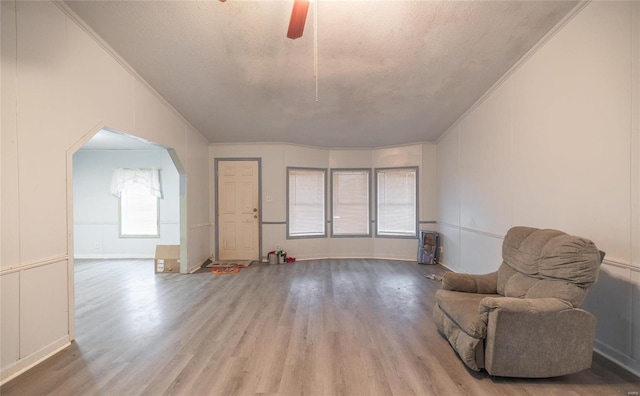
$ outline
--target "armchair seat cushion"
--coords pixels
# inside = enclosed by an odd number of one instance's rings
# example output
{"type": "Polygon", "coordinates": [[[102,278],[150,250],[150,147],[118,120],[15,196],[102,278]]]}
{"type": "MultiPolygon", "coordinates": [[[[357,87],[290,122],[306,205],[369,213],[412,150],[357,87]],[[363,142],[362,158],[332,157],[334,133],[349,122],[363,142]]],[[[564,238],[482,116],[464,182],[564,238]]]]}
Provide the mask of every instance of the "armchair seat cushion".
{"type": "Polygon", "coordinates": [[[436,301],[443,313],[447,316],[463,331],[468,335],[474,338],[483,339],[486,337],[487,325],[482,319],[479,311],[480,303],[485,297],[500,297],[499,295],[491,294],[463,293],[441,289],[436,292],[436,301]]]}

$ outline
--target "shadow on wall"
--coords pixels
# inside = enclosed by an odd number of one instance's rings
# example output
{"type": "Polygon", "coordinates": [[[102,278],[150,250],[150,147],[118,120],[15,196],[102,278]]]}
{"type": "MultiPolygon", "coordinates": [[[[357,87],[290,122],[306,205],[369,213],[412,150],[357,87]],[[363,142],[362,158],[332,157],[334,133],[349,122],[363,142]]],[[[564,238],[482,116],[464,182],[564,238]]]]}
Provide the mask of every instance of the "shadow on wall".
{"type": "Polygon", "coordinates": [[[596,332],[596,349],[625,364],[629,365],[635,372],[640,372],[640,311],[638,307],[640,303],[640,284],[633,281],[633,273],[637,272],[635,276],[640,283],[640,270],[636,271],[603,263],[599,275],[597,283],[590,288],[582,307],[597,317],[596,332]]]}

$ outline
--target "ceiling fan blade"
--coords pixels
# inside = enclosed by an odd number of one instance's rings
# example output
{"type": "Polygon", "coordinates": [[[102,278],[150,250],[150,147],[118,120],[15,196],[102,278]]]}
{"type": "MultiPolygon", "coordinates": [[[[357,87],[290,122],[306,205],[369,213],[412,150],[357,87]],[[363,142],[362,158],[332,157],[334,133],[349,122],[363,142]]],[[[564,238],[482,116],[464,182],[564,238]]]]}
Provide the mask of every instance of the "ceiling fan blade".
{"type": "Polygon", "coordinates": [[[294,0],[290,21],[288,29],[287,37],[291,39],[296,39],[302,36],[303,34],[305,23],[310,2],[307,0],[294,0]]]}

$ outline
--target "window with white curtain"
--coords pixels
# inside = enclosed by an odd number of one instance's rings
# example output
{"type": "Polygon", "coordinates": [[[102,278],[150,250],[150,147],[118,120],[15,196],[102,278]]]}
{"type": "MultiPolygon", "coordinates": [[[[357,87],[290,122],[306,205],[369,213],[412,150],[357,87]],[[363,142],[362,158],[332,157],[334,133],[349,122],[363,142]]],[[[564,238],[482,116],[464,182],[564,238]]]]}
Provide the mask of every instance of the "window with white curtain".
{"type": "Polygon", "coordinates": [[[158,169],[131,169],[117,168],[114,172],[111,185],[111,193],[119,198],[119,228],[121,237],[159,237],[159,199],[162,195],[158,169]]]}
{"type": "Polygon", "coordinates": [[[377,189],[377,203],[376,235],[381,236],[388,236],[415,237],[417,234],[417,167],[410,168],[398,168],[376,169],[377,189]]]}
{"type": "Polygon", "coordinates": [[[287,180],[288,191],[287,236],[290,238],[303,237],[322,237],[326,236],[326,203],[325,199],[326,169],[296,168],[287,168],[288,175],[287,180]]]}
{"type": "Polygon", "coordinates": [[[132,237],[136,236],[145,237],[159,237],[159,212],[158,197],[150,194],[148,189],[138,184],[134,184],[125,188],[122,192],[120,199],[120,235],[123,237],[132,237]]]}
{"type": "Polygon", "coordinates": [[[371,235],[370,230],[370,169],[331,169],[332,191],[332,236],[367,236],[371,235]]]}

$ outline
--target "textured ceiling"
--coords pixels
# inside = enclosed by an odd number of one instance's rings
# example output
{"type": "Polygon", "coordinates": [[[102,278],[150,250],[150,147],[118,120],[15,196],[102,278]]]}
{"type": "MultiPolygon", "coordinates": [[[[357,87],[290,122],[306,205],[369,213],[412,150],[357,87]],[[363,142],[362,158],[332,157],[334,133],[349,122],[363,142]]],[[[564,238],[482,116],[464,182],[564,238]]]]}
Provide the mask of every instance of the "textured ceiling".
{"type": "Polygon", "coordinates": [[[309,10],[304,36],[296,41],[285,38],[293,1],[214,1],[66,1],[68,5],[174,107],[212,142],[286,142],[328,147],[376,147],[435,140],[521,57],[577,4],[571,1],[454,1],[342,1],[318,0],[317,51],[319,102],[315,102],[313,4],[309,10]]]}

